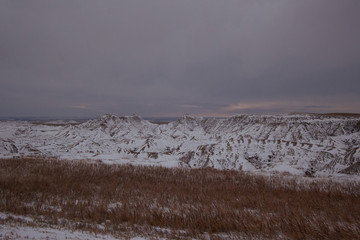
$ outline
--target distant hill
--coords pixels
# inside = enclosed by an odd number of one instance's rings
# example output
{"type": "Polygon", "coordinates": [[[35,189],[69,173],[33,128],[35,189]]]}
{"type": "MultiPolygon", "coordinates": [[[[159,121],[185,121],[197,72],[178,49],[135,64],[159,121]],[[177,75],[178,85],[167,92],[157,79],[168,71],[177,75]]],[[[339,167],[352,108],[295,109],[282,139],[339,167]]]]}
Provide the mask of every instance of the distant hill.
{"type": "Polygon", "coordinates": [[[147,120],[135,115],[122,117],[109,114],[83,122],[43,122],[5,121],[0,123],[0,157],[5,158],[24,156],[53,156],[65,159],[96,159],[112,163],[124,163],[167,166],[172,167],[177,166],[189,168],[197,168],[208,167],[222,169],[240,169],[248,171],[283,172],[310,176],[317,175],[352,174],[359,175],[360,149],[360,114],[317,114],[293,114],[286,115],[238,115],[223,119],[211,118],[202,118],[186,115],[176,120],[158,122],[153,119],[147,120]]]}

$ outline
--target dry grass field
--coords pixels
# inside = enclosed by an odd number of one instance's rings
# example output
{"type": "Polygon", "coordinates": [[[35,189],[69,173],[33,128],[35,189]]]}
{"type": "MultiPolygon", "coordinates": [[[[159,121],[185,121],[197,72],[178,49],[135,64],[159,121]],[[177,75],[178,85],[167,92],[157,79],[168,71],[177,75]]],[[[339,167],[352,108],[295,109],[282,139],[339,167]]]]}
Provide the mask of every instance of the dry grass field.
{"type": "MultiPolygon", "coordinates": [[[[156,233],[163,237],[183,239],[198,238],[225,239],[229,238],[290,239],[358,239],[360,235],[360,184],[355,182],[340,183],[329,180],[320,180],[291,176],[261,176],[238,171],[224,171],[207,168],[201,169],[168,168],[125,165],[109,165],[93,162],[28,158],[24,159],[0,159],[0,212],[17,216],[27,216],[36,219],[38,223],[119,236],[127,232],[151,236],[155,229],[161,229],[156,233]]],[[[6,221],[16,221],[10,218],[6,221]]]]}

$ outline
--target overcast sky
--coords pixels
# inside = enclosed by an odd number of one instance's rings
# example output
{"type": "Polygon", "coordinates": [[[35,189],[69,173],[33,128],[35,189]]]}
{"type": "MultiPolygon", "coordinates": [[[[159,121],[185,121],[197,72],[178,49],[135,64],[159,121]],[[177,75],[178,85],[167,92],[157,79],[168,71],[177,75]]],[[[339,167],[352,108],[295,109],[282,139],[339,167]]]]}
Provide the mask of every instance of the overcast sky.
{"type": "Polygon", "coordinates": [[[121,115],[137,114],[144,117],[155,116],[180,116],[186,113],[201,116],[224,116],[242,113],[266,114],[296,112],[360,112],[360,0],[222,0],[106,0],[102,1],[94,0],[74,1],[0,0],[0,116],[95,116],[106,113],[121,115]]]}

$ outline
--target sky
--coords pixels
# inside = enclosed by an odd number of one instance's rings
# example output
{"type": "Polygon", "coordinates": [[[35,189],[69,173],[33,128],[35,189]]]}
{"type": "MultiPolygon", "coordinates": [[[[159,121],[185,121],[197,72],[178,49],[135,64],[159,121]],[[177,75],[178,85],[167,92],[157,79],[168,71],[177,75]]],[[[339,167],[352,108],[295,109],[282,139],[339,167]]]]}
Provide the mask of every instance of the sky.
{"type": "Polygon", "coordinates": [[[123,116],[135,114],[145,117],[173,117],[189,114],[197,116],[227,116],[239,114],[284,114],[292,112],[360,112],[360,0],[354,0],[205,0],[80,0],[74,1],[0,0],[0,117],[12,116],[16,117],[23,116],[94,117],[107,113],[123,116]]]}

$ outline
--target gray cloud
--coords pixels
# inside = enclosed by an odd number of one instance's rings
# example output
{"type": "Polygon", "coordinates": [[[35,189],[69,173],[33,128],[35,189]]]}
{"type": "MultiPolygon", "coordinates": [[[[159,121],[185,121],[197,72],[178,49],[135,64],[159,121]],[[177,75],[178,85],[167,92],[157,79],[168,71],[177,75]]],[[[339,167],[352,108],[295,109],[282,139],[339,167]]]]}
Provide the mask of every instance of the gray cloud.
{"type": "Polygon", "coordinates": [[[145,116],[177,116],[186,112],[201,115],[226,115],[240,113],[283,113],[291,111],[360,111],[360,68],[360,39],[359,22],[360,2],[356,0],[284,1],[231,1],[221,2],[213,0],[186,1],[136,1],[15,1],[5,0],[0,3],[0,116],[52,115],[91,116],[108,112],[121,115],[135,113],[145,116]],[[250,108],[235,107],[246,105],[250,108]]]}

